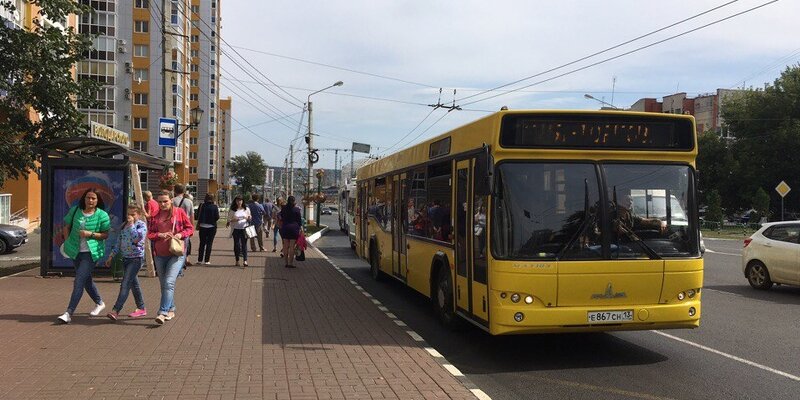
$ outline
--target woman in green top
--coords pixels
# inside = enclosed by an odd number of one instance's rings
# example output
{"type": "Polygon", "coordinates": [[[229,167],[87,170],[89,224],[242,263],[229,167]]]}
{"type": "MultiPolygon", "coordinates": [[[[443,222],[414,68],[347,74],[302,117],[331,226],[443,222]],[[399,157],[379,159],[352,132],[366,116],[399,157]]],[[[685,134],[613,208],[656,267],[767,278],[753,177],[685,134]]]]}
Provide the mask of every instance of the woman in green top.
{"type": "Polygon", "coordinates": [[[76,272],[72,294],[66,312],[58,317],[58,321],[66,324],[69,323],[85,289],[97,306],[89,314],[96,317],[105,307],[91,276],[94,267],[105,254],[105,243],[110,227],[110,217],[104,210],[105,206],[96,189],[90,188],[82,196],[78,206],[72,207],[64,218],[63,234],[66,239],[64,243],[64,253],[73,260],[76,272]]]}

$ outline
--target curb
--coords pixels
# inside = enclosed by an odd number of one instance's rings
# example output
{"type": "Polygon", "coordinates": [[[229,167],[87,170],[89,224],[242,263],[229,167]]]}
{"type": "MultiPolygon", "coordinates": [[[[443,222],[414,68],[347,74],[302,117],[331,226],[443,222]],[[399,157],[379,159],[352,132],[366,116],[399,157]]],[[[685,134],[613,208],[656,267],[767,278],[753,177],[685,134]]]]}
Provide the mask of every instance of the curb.
{"type": "Polygon", "coordinates": [[[316,240],[320,239],[329,229],[328,225],[321,230],[317,232],[306,238],[306,241],[313,244],[316,240]]]}
{"type": "MultiPolygon", "coordinates": [[[[363,288],[351,277],[317,247],[317,252],[338,272],[358,290],[363,295],[372,301],[373,304],[391,320],[402,329],[441,366],[454,377],[479,400],[491,400],[491,397],[480,389],[465,375],[460,371],[439,352],[427,343],[423,337],[409,327],[386,307],[363,288]]],[[[312,236],[320,234],[320,238],[328,229],[327,226],[326,228],[312,236]]],[[[317,236],[314,240],[320,239],[317,236]]]]}

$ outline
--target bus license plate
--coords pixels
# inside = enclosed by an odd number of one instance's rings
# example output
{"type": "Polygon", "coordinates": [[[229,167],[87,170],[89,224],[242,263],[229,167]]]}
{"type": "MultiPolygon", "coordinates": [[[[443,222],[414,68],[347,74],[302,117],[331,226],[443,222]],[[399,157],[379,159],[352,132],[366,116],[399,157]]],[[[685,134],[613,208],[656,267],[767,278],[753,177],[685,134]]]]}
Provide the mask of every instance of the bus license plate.
{"type": "Polygon", "coordinates": [[[588,323],[592,324],[615,323],[633,321],[633,310],[623,310],[621,311],[592,311],[588,312],[588,323]]]}

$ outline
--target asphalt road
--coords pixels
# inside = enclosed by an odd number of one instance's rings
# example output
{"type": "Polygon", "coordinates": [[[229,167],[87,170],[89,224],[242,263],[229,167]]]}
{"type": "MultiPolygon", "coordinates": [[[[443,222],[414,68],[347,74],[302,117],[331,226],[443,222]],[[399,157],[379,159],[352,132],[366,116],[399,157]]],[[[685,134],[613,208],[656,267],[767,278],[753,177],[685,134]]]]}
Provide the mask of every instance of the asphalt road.
{"type": "Polygon", "coordinates": [[[572,334],[492,337],[477,329],[469,328],[456,332],[448,331],[437,322],[427,299],[396,281],[376,283],[370,279],[368,263],[356,258],[344,235],[337,230],[336,213],[323,218],[321,222],[335,228],[315,244],[370,293],[419,334],[493,399],[800,399],[800,288],[774,287],[769,293],[750,289],[742,273],[739,241],[705,239],[707,247],[702,321],[700,329],[586,334],[572,334]]]}

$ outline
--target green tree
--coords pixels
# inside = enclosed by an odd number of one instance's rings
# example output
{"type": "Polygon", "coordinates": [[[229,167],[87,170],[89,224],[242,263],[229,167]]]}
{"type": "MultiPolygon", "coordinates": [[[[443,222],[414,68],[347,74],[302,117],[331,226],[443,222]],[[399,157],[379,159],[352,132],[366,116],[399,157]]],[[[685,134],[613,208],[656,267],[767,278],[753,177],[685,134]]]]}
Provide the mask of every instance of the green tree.
{"type": "Polygon", "coordinates": [[[708,195],[711,191],[716,191],[718,195],[723,194],[728,196],[730,192],[735,191],[735,187],[731,190],[731,173],[737,169],[737,163],[733,158],[728,145],[728,141],[715,132],[709,131],[699,135],[698,140],[698,154],[696,163],[698,172],[698,189],[700,193],[700,203],[705,205],[709,204],[708,195]]]}
{"type": "Polygon", "coordinates": [[[721,204],[721,198],[719,194],[716,190],[711,190],[707,195],[707,208],[705,218],[707,221],[711,221],[716,222],[722,224],[723,214],[721,204]]]}
{"type": "Polygon", "coordinates": [[[762,188],[758,188],[758,189],[752,198],[752,203],[753,207],[756,211],[756,215],[751,215],[750,222],[755,223],[759,222],[761,217],[768,217],[769,215],[770,198],[766,191],[762,188]]]}
{"type": "MultiPolygon", "coordinates": [[[[44,22],[45,17],[51,21],[66,21],[68,15],[90,12],[90,8],[72,0],[30,0],[42,9],[34,18],[32,29],[13,29],[0,24],[0,155],[0,188],[7,179],[12,179],[26,174],[34,168],[38,153],[37,146],[54,139],[85,134],[88,128],[84,122],[84,115],[76,108],[96,105],[94,94],[99,86],[88,80],[77,82],[73,76],[73,68],[90,51],[92,43],[90,36],[76,33],[73,28],[62,29],[44,22]]],[[[0,0],[0,8],[15,9],[10,1],[0,0]]]]}
{"type": "Polygon", "coordinates": [[[242,193],[251,192],[254,186],[259,185],[265,185],[267,166],[260,154],[250,151],[244,155],[240,155],[232,157],[228,164],[232,176],[238,179],[242,193]]]}
{"type": "MultiPolygon", "coordinates": [[[[753,196],[758,190],[771,191],[777,181],[785,180],[791,187],[800,187],[800,169],[796,168],[800,160],[800,64],[787,68],[772,84],[763,89],[749,90],[737,96],[733,96],[722,104],[722,115],[730,131],[736,138],[731,147],[731,154],[738,162],[729,180],[730,184],[736,190],[724,201],[729,202],[738,209],[749,208],[754,200],[753,196]]],[[[786,198],[786,204],[797,204],[798,200],[797,192],[793,190],[786,198]]],[[[770,208],[776,211],[779,207],[777,199],[770,208]]]]}

